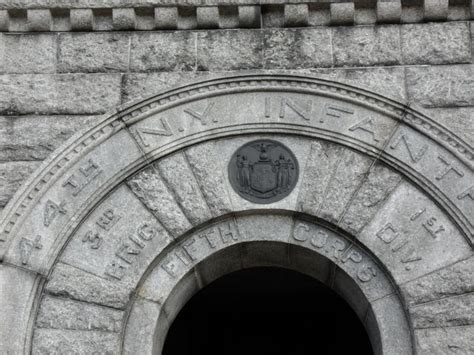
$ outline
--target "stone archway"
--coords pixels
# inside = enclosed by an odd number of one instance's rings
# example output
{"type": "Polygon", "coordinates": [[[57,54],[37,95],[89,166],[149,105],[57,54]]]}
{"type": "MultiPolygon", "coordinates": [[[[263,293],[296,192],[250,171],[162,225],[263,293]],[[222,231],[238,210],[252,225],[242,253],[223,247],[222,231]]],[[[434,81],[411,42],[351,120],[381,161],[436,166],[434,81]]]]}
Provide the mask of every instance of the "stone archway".
{"type": "Polygon", "coordinates": [[[340,292],[354,291],[345,298],[357,310],[363,305],[374,314],[367,325],[375,330],[379,354],[428,352],[434,338],[439,348],[451,346],[465,347],[463,329],[455,329],[445,336],[425,329],[419,300],[433,300],[444,279],[431,276],[462,264],[472,271],[472,255],[474,198],[472,149],[449,131],[407,106],[349,86],[309,78],[269,75],[217,79],[172,90],[113,113],[89,131],[78,135],[49,159],[9,205],[2,222],[0,250],[3,263],[1,273],[6,295],[0,299],[7,319],[0,328],[2,346],[14,353],[38,353],[49,350],[132,352],[134,346],[144,345],[144,352],[156,350],[167,322],[160,320],[159,312],[138,307],[142,298],[156,308],[165,307],[169,318],[191,291],[204,282],[201,266],[212,274],[219,262],[211,257],[217,247],[211,239],[197,235],[225,223],[273,218],[256,236],[247,230],[244,240],[232,238],[235,234],[217,231],[218,237],[232,244],[252,245],[254,263],[265,262],[267,245],[281,245],[284,255],[271,262],[282,265],[296,244],[312,250],[311,257],[292,258],[310,273],[322,271],[310,260],[324,257],[348,276],[340,292]],[[301,173],[293,191],[282,200],[268,204],[251,203],[238,195],[229,185],[227,165],[236,148],[256,139],[272,139],[286,145],[297,158],[301,173]],[[318,241],[311,247],[317,231],[304,235],[314,227],[334,236],[331,245],[318,241]],[[175,263],[162,264],[171,252],[175,263]],[[197,249],[196,239],[209,247],[197,249]],[[167,289],[174,297],[157,295],[167,289]],[[278,226],[271,237],[268,229],[278,226]],[[156,315],[151,320],[142,315],[156,315]]]}

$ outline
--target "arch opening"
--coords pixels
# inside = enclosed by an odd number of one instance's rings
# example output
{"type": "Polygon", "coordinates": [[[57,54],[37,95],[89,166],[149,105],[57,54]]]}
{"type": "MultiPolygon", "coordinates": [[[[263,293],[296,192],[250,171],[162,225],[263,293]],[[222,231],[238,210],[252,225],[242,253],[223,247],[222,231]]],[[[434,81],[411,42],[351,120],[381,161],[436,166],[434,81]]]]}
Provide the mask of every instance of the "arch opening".
{"type": "Polygon", "coordinates": [[[311,277],[288,269],[273,267],[257,267],[233,272],[222,277],[208,285],[192,297],[181,310],[169,329],[163,348],[163,355],[234,354],[292,354],[297,355],[316,354],[341,354],[346,353],[373,354],[368,334],[356,313],[343,298],[327,286],[311,277]],[[345,337],[345,341],[339,340],[342,333],[345,337]]]}

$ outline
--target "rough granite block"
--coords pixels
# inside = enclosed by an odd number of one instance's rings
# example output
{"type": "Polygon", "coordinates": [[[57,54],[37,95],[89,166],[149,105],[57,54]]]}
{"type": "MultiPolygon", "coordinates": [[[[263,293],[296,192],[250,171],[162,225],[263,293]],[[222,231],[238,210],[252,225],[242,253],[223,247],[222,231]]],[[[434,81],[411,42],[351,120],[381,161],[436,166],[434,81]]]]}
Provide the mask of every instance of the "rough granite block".
{"type": "Polygon", "coordinates": [[[469,63],[471,60],[471,48],[469,26],[468,22],[449,22],[445,23],[437,23],[406,25],[401,26],[402,50],[403,64],[438,64],[461,63],[469,63]]]}
{"type": "Polygon", "coordinates": [[[31,116],[14,116],[0,117],[0,160],[5,161],[20,161],[41,160],[45,159],[57,148],[74,134],[89,127],[95,122],[99,121],[101,117],[93,116],[31,116]]]}
{"type": "Polygon", "coordinates": [[[4,75],[0,77],[0,113],[6,115],[31,114],[94,114],[103,113],[120,104],[120,74],[72,74],[50,75],[44,74],[24,75],[4,75]]]}
{"type": "Polygon", "coordinates": [[[241,31],[228,30],[224,31],[204,32],[198,32],[197,55],[197,69],[202,71],[223,70],[252,69],[263,68],[263,33],[259,30],[239,30],[241,31]]]}
{"type": "Polygon", "coordinates": [[[41,354],[103,354],[115,354],[119,352],[120,342],[120,338],[119,334],[113,333],[90,331],[77,331],[48,329],[36,329],[34,333],[32,354],[38,355],[41,354]]]}
{"type": "Polygon", "coordinates": [[[409,303],[414,304],[419,304],[451,296],[474,292],[474,274],[472,271],[474,267],[474,257],[459,262],[409,282],[402,286],[402,291],[409,303]]]}
{"type": "Polygon", "coordinates": [[[459,354],[467,355],[474,353],[474,338],[472,335],[474,332],[474,326],[466,326],[462,327],[454,327],[432,328],[414,330],[418,353],[420,355],[436,355],[459,354]]]}
{"type": "Polygon", "coordinates": [[[132,37],[130,60],[130,70],[139,72],[146,71],[187,71],[195,69],[195,34],[192,32],[179,31],[178,32],[133,33],[132,37]]]}
{"type": "Polygon", "coordinates": [[[426,107],[453,107],[474,106],[474,86],[473,65],[452,65],[450,66],[435,66],[413,67],[406,68],[406,73],[408,93],[409,99],[413,102],[426,107]]]}
{"type": "Polygon", "coordinates": [[[59,48],[58,71],[63,73],[74,72],[89,72],[93,73],[104,72],[124,72],[128,70],[129,35],[118,33],[65,33],[59,35],[59,48]]]}
{"type": "Polygon", "coordinates": [[[6,33],[0,35],[0,72],[7,73],[54,73],[56,69],[56,35],[52,34],[22,34],[6,33]]]}
{"type": "Polygon", "coordinates": [[[10,162],[4,162],[0,163],[0,206],[5,206],[7,203],[18,189],[25,181],[36,169],[40,165],[40,161],[12,161],[10,162]]]}
{"type": "Polygon", "coordinates": [[[333,60],[331,52],[331,33],[329,28],[316,28],[312,29],[286,29],[264,30],[264,49],[265,69],[288,68],[286,69],[299,68],[329,67],[333,65],[333,60]]]}
{"type": "Polygon", "coordinates": [[[335,27],[333,30],[333,39],[335,66],[361,66],[384,65],[396,65],[401,63],[401,51],[399,31],[399,27],[395,26],[360,26],[350,27],[335,27]]]}
{"type": "Polygon", "coordinates": [[[474,293],[471,293],[453,297],[446,298],[418,305],[410,309],[411,317],[412,317],[415,328],[427,328],[442,327],[457,326],[474,325],[474,293]]]}

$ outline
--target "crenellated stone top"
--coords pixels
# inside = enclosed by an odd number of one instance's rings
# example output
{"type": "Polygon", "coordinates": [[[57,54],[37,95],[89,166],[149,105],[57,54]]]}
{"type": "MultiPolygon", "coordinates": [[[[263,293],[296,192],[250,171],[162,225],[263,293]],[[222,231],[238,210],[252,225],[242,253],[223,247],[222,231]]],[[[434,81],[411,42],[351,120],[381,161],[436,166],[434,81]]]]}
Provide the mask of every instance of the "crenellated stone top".
{"type": "Polygon", "coordinates": [[[457,21],[474,19],[472,0],[462,0],[454,2],[447,0],[379,0],[375,1],[357,0],[353,1],[337,0],[302,1],[298,0],[187,0],[183,1],[173,0],[106,0],[102,1],[82,0],[3,0],[0,4],[0,31],[9,32],[52,31],[104,31],[127,30],[167,30],[296,27],[306,27],[336,25],[365,25],[381,23],[416,23],[430,21],[457,21]]]}

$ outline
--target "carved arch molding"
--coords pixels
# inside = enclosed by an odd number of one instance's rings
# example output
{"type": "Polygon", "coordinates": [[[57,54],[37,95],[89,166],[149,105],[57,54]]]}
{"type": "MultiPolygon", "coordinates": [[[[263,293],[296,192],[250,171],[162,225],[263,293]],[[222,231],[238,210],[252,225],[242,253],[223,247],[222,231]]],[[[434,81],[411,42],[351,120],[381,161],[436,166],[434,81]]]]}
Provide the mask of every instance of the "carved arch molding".
{"type": "Polygon", "coordinates": [[[0,245],[2,291],[0,337],[2,347],[14,353],[68,352],[159,353],[166,331],[177,312],[198,289],[230,271],[258,265],[275,265],[301,271],[327,283],[344,297],[363,320],[377,354],[403,354],[422,353],[426,345],[412,318],[412,285],[424,277],[472,257],[474,203],[473,150],[450,131],[410,107],[369,92],[340,84],[307,77],[260,75],[216,79],[174,89],[113,112],[88,131],[77,135],[47,160],[7,207],[1,226],[0,245]],[[293,191],[282,200],[268,204],[255,204],[240,197],[230,186],[227,165],[234,151],[256,138],[280,141],[294,153],[299,165],[299,178],[293,191]]]}

